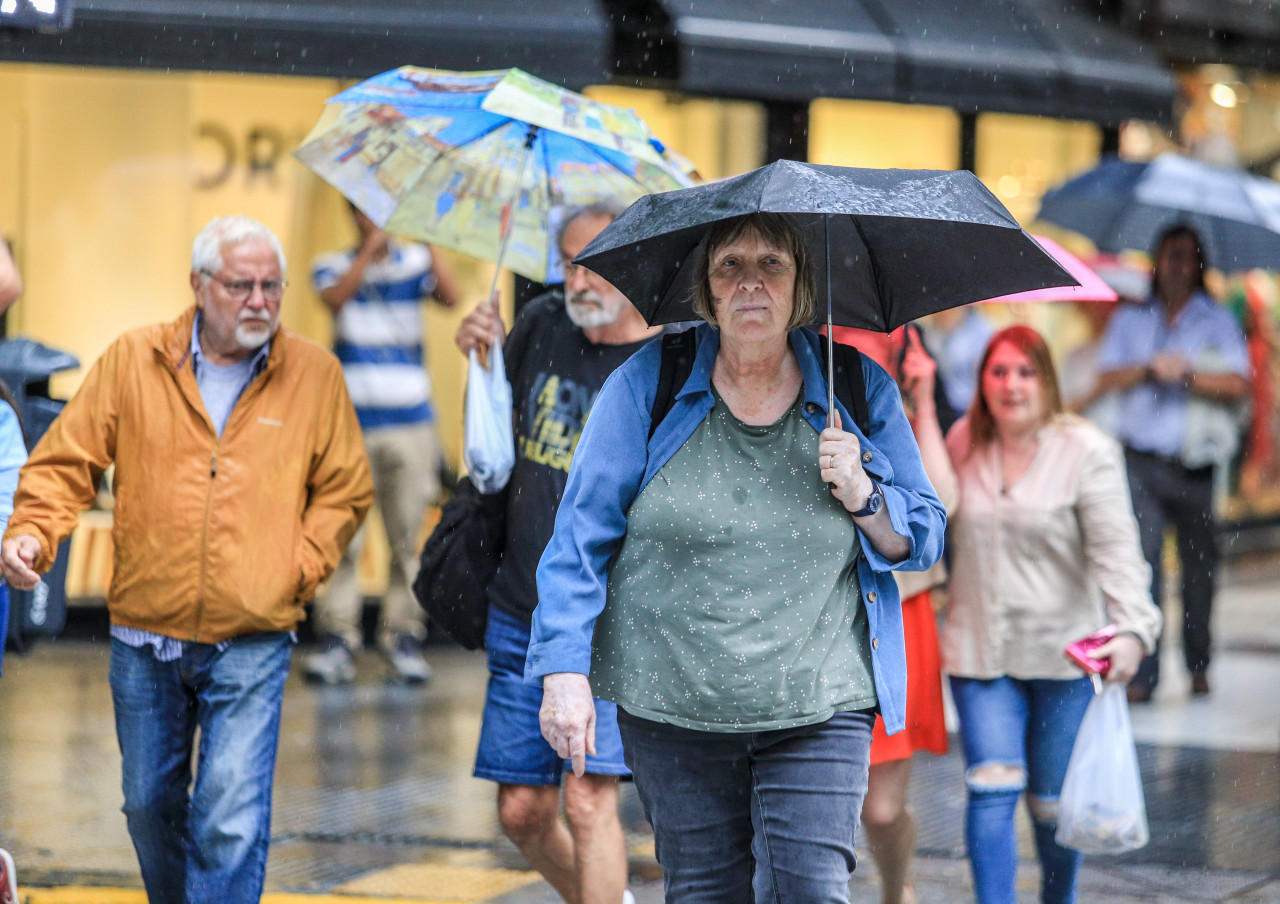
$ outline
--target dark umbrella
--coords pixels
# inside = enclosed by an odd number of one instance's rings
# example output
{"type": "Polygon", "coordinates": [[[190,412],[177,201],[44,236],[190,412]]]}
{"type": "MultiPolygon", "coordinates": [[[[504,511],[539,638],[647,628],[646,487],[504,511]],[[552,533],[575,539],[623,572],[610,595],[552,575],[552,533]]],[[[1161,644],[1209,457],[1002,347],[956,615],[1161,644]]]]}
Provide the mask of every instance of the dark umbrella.
{"type": "Polygon", "coordinates": [[[1045,194],[1038,218],[1072,230],[1090,239],[1101,251],[1113,253],[1128,249],[1150,251],[1157,238],[1171,226],[1185,222],[1201,236],[1210,265],[1229,271],[1257,268],[1280,270],[1280,184],[1240,170],[1213,166],[1170,151],[1147,163],[1111,158],[1045,194]]]}
{"type": "Polygon", "coordinates": [[[696,319],[689,303],[694,265],[710,226],[718,221],[759,211],[792,214],[806,238],[820,297],[827,297],[826,323],[887,332],[917,318],[969,302],[1025,290],[1076,284],[1074,279],[1035,242],[972,173],[961,171],[855,169],[782,160],[745,174],[715,183],[642,197],[594,239],[574,261],[602,275],[628,297],[651,325],[696,319]]]}

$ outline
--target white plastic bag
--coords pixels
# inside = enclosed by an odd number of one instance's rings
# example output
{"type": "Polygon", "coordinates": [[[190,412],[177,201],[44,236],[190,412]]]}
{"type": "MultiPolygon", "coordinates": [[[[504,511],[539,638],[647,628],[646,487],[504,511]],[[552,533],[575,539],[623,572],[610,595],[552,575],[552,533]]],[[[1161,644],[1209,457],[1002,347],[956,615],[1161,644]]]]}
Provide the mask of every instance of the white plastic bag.
{"type": "Polygon", "coordinates": [[[1150,839],[1143,792],[1124,685],[1110,682],[1089,704],[1073,747],[1060,797],[1056,839],[1059,844],[1087,854],[1118,854],[1145,846],[1150,839]]]}
{"type": "Polygon", "coordinates": [[[475,349],[470,352],[465,401],[464,430],[464,460],[472,482],[482,494],[497,493],[505,487],[515,463],[512,417],[513,412],[511,389],[506,377],[501,345],[495,343],[488,351],[488,367],[481,366],[475,349]]]}

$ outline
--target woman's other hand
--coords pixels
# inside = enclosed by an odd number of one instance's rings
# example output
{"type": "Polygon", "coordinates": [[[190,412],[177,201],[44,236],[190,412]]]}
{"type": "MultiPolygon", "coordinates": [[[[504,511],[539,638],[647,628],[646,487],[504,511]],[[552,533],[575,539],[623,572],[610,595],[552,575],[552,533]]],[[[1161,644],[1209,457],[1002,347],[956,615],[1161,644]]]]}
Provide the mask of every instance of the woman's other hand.
{"type": "Polygon", "coordinates": [[[933,416],[934,406],[934,389],[937,369],[936,362],[924,346],[919,329],[909,326],[905,330],[905,348],[900,370],[901,387],[903,394],[909,401],[913,418],[922,414],[933,416]]]}
{"type": "Polygon", "coordinates": [[[504,327],[498,309],[498,300],[496,296],[489,302],[483,302],[462,321],[455,335],[455,343],[464,356],[470,353],[474,349],[483,357],[493,343],[502,343],[505,333],[504,327]]]}
{"type": "Polygon", "coordinates": [[[849,512],[855,512],[865,507],[874,487],[870,478],[862,467],[860,442],[857,435],[843,431],[839,411],[833,411],[833,425],[824,429],[820,435],[818,454],[821,480],[832,485],[832,493],[849,512]]]}
{"type": "Polygon", "coordinates": [[[595,734],[596,715],[590,687],[587,676],[579,673],[564,672],[547,674],[543,678],[543,699],[539,714],[542,735],[562,758],[571,760],[574,774],[580,778],[584,773],[586,754],[596,754],[595,734]]]}
{"type": "Polygon", "coordinates": [[[1142,643],[1135,635],[1126,632],[1118,634],[1106,643],[1100,646],[1091,654],[1094,658],[1109,660],[1110,665],[1104,680],[1111,683],[1126,683],[1134,677],[1143,658],[1144,654],[1142,643]]]}

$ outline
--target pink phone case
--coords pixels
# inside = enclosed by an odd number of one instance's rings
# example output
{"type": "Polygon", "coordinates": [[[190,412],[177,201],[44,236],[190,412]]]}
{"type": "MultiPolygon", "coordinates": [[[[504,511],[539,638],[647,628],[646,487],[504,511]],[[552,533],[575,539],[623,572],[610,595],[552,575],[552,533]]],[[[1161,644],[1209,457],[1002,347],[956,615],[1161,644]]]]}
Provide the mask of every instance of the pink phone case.
{"type": "Polygon", "coordinates": [[[1116,626],[1110,625],[1095,633],[1067,645],[1064,651],[1065,657],[1088,674],[1095,674],[1105,677],[1110,665],[1110,661],[1105,659],[1098,659],[1093,657],[1092,652],[1113,638],[1116,633],[1116,626]]]}

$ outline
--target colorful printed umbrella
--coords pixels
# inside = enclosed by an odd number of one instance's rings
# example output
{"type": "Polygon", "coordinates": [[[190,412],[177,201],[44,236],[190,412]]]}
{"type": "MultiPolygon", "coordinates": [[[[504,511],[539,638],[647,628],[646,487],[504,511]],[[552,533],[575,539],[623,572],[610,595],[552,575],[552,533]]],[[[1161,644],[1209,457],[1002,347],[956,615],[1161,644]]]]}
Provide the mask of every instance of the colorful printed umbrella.
{"type": "Polygon", "coordinates": [[[677,159],[669,159],[642,119],[633,112],[595,101],[515,69],[466,73],[406,66],[374,77],[333,97],[316,126],[294,155],[341,192],[386,231],[488,259],[541,283],[561,280],[562,264],[554,238],[565,210],[610,201],[624,205],[645,194],[692,185],[677,159]]]}

